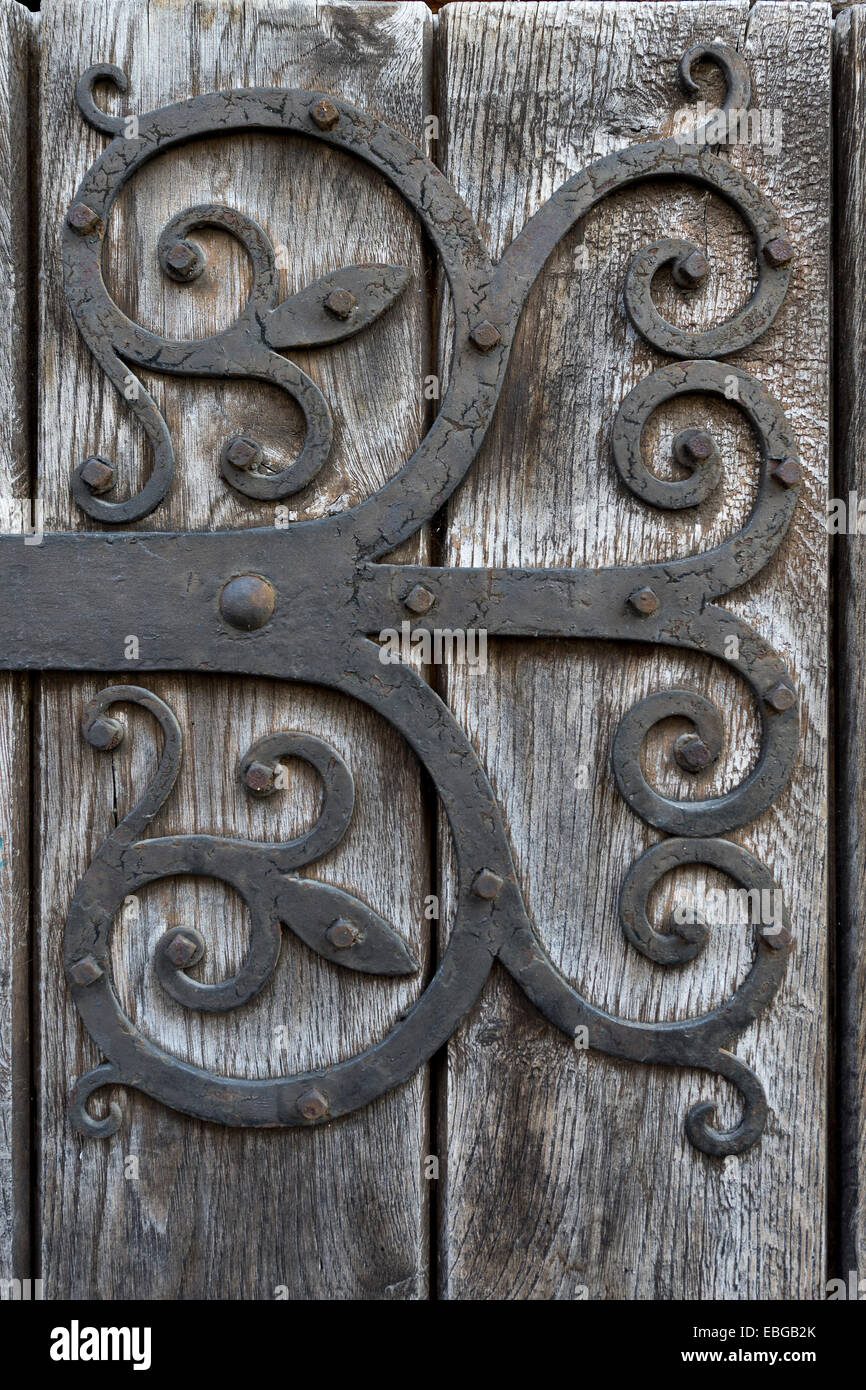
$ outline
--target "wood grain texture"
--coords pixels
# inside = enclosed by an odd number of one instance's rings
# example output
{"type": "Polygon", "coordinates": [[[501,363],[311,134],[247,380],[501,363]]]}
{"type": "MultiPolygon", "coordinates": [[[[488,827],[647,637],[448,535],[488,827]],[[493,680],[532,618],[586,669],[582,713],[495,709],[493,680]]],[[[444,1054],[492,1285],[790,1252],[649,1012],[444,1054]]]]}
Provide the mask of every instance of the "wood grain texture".
{"type": "MultiPolygon", "coordinates": [[[[107,1144],[82,1141],[70,1131],[64,1107],[69,1082],[98,1059],[65,995],[60,955],[65,908],[95,850],[143,786],[155,754],[155,732],[145,715],[121,712],[129,734],[116,754],[99,756],[79,736],[82,702],[114,677],[45,679],[40,714],[40,766],[41,1226],[43,1271],[50,1297],[247,1298],[414,1298],[426,1296],[429,1216],[421,1162],[429,1147],[426,1072],[367,1110],[317,1131],[231,1131],[183,1117],[136,1094],[118,1094],[126,1122],[107,1144]],[[138,1159],[138,1178],[125,1178],[125,1158],[138,1159]]],[[[429,835],[416,762],[393,732],[347,699],[277,682],[144,676],[139,680],[169,702],[185,727],[187,750],[180,783],[154,832],[210,831],[284,841],[315,815],[316,792],[302,765],[290,764],[291,783],[277,803],[253,804],[237,783],[236,762],[252,740],[285,727],[307,730],[332,741],[353,769],[359,796],[354,821],[342,845],[309,871],[359,894],[411,941],[424,964],[417,980],[381,980],[336,970],[287,935],[275,977],[258,1001],[232,1015],[190,1016],[160,993],[151,976],[153,945],[167,925],[198,921],[210,948],[199,978],[218,980],[240,963],[247,929],[239,903],[210,883],[184,880],[154,885],[126,908],[113,936],[113,973],[125,1005],[145,1032],[175,1054],[227,1074],[280,1075],[348,1057],[383,1036],[422,988],[429,948],[422,904],[430,882],[429,835]]],[[[41,139],[43,232],[40,485],[53,526],[89,527],[70,502],[69,477],[78,459],[95,450],[117,459],[131,488],[149,465],[141,437],[78,339],[63,297],[56,230],[81,175],[105,143],[82,123],[72,100],[75,78],[94,61],[118,62],[131,79],[125,110],[144,110],[208,90],[259,84],[332,90],[422,141],[430,96],[430,16],[423,4],[316,4],[301,0],[180,0],[142,5],[136,0],[52,0],[43,11],[41,139]]],[[[243,135],[174,151],[143,170],[111,216],[106,277],[122,306],[140,322],[179,337],[199,336],[234,316],[246,298],[248,275],[240,250],[219,234],[201,236],[212,259],[195,288],[163,281],[154,248],[168,217],[197,202],[218,199],[256,217],[284,250],[286,294],[344,263],[390,260],[412,268],[412,287],[385,320],[342,346],[297,357],[329,399],[336,421],[335,451],[313,486],[287,504],[303,518],[346,507],[397,471],[425,429],[423,385],[430,349],[424,254],[417,224],[392,190],[357,162],[298,137],[243,135]]],[[[252,428],[272,458],[288,461],[301,443],[295,409],[257,384],[148,379],[177,445],[177,475],[166,504],[138,528],[207,528],[269,524],[274,510],[231,493],[219,476],[218,449],[228,434],[252,428]]],[[[118,655],[119,679],[135,679],[135,667],[118,655]]]]}
{"type": "Polygon", "coordinates": [[[858,504],[866,495],[866,276],[862,250],[866,237],[866,132],[863,113],[866,96],[866,8],[858,5],[837,20],[835,74],[837,109],[836,309],[837,341],[836,367],[837,449],[836,495],[846,502],[846,520],[855,533],[834,535],[832,542],[837,558],[838,592],[838,658],[837,662],[839,923],[838,990],[840,1027],[841,1087],[840,1091],[842,1220],[839,1274],[846,1279],[850,1270],[866,1273],[866,934],[866,846],[862,840],[866,823],[866,764],[862,736],[866,691],[866,523],[858,504]]]}
{"type": "MultiPolygon", "coordinates": [[[[29,971],[29,678],[0,673],[0,999],[0,1278],[30,1278],[30,994],[29,971]]],[[[31,522],[30,431],[28,367],[31,285],[28,150],[31,56],[36,20],[20,6],[5,0],[0,5],[0,262],[3,266],[0,314],[0,525],[3,531],[23,531],[31,522]]],[[[7,593],[3,600],[14,602],[14,595],[7,593]]]]}
{"type": "MultiPolygon", "coordinates": [[[[727,154],[780,209],[798,253],[787,301],[770,332],[732,360],[761,380],[784,405],[802,450],[807,481],[790,534],[770,567],[724,602],[760,630],[790,664],[803,701],[800,759],[789,787],[764,817],[731,836],[773,868],[790,906],[798,948],[777,1001],[734,1046],[767,1086],[772,1113],[761,1144],[739,1157],[711,1160],[688,1146],[683,1118],[696,1099],[716,1099],[723,1124],[739,1113],[730,1089],[698,1073],[641,1067],[578,1051],[538,1017],[501,970],[450,1046],[441,1106],[440,1151],[447,1156],[440,1224],[441,1294],[458,1299],[823,1298],[825,1277],[826,821],[828,358],[828,224],[830,189],[830,13],[829,6],[720,4],[453,4],[439,15],[440,157],[498,256],[532,213],[575,171],[606,152],[669,132],[683,99],[676,84],[677,59],[694,42],[718,38],[742,52],[751,67],[754,106],[783,112],[781,147],[736,146],[727,154]]],[[[693,553],[740,529],[754,494],[757,452],[737,413],[697,399],[660,411],[649,437],[651,466],[665,473],[673,434],[685,424],[711,426],[725,461],[724,491],[692,514],[653,514],[617,485],[609,458],[610,428],[621,399],[663,361],[629,327],[620,297],[627,266],[638,249],[661,236],[686,236],[705,248],[713,269],[707,288],[688,303],[662,282],[659,308],[680,324],[722,322],[748,296],[754,271],[750,238],[732,210],[698,189],[671,184],[640,187],[608,201],[566,238],[539,278],[524,315],[497,419],[468,481],[453,501],[444,544],[448,564],[601,566],[693,553]]],[[[674,653],[585,642],[495,643],[487,676],[458,667],[448,673],[448,699],[478,748],[504,811],[529,912],[554,959],[587,997],[623,1017],[650,1020],[692,1016],[727,998],[747,971],[752,953],[748,932],[717,927],[698,962],[668,973],[634,953],[617,925],[617,894],[628,867],[658,835],[638,821],[618,797],[610,771],[610,744],[619,718],[645,693],[684,684],[711,697],[726,721],[726,747],[717,771],[690,782],[671,765],[673,723],[646,749],[649,780],[670,792],[702,797],[740,782],[757,754],[756,720],[745,688],[718,664],[674,653]]],[[[689,879],[682,873],[658,897],[654,920],[661,922],[689,879]]],[[[693,886],[726,886],[708,872],[693,886]]]]}

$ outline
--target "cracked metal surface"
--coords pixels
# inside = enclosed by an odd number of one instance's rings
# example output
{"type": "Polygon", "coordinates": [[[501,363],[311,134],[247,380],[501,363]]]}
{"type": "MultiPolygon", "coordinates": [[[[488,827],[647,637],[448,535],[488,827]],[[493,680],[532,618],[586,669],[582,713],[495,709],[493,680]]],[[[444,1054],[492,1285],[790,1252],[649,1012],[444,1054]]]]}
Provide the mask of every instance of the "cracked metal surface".
{"type": "MultiPolygon", "coordinates": [[[[154,969],[165,992],[190,1009],[223,1010],[246,1004],[269,984],[285,926],[336,966],[381,975],[416,971],[409,948],[387,922],[341,889],[297,876],[344,835],[354,804],[351,772],[333,748],[311,736],[285,730],[247,750],[238,773],[251,796],[269,795],[280,759],[300,756],[316,769],[326,790],[321,817],[301,838],[279,846],[203,835],[143,837],[171,792],[181,761],[181,729],[168,706],[138,685],[105,689],[85,710],[83,733],[96,748],[116,748],[123,730],[108,710],[125,701],[147,708],[162,730],[162,752],[151,784],[98,852],[72,902],[64,941],[68,986],[89,1032],[107,1060],[78,1081],[71,1098],[72,1120],[85,1135],[106,1136],[121,1123],[118,1107],[96,1120],[85,1103],[101,1087],[122,1082],[201,1119],[236,1125],[314,1125],[357,1109],[406,1079],[448,1039],[499,959],[546,1017],[569,1036],[586,1027],[591,1048],[634,1061],[699,1068],[728,1078],[742,1095],[742,1117],[730,1131],[716,1128],[712,1104],[696,1104],[685,1119],[688,1139],[707,1155],[737,1154],[761,1136],[768,1108],[761,1081],[727,1047],[769,1002],[782,980],[791,942],[786,922],[776,934],[755,930],[753,967],[728,1001],[702,1017],[653,1025],[613,1017],[584,998],[549,958],[526,912],[500,811],[473,747],[443,702],[407,664],[383,664],[371,635],[411,618],[415,630],[484,627],[490,635],[586,637],[688,648],[726,661],[745,679],[761,715],[759,760],[740,785],[711,799],[675,800],[651,788],[641,768],[641,746],[653,724],[676,714],[695,729],[676,757],[694,770],[719,756],[723,729],[717,709],[695,690],[671,689],[640,700],[620,721],[611,757],[617,787],[637,816],[670,835],[628,870],[621,895],[621,927],[636,950],[661,964],[680,966],[700,955],[707,932],[698,926],[688,937],[657,931],[646,917],[646,897],[661,874],[683,864],[713,864],[749,891],[774,887],[769,869],[720,835],[762,814],[790,777],[797,751],[799,715],[791,676],[764,640],[716,601],[760,571],[783,540],[795,506],[800,475],[795,443],[780,408],[747,373],[710,360],[754,342],[772,321],[786,292],[791,251],[777,214],[755,186],[706,146],[699,133],[634,145],[581,170],[552,195],[494,265],[463,202],[438,169],[401,134],[330,94],[282,89],[247,89],[203,95],[138,117],[135,139],[93,99],[97,79],[127,86],[120,70],[103,64],[81,76],[76,95],[85,118],[113,139],[82,181],[62,229],[66,292],[78,328],[106,375],[123,393],[130,365],[173,374],[266,379],[292,395],[305,415],[307,433],[298,458],[276,473],[262,473],[256,440],[241,434],[225,442],[218,463],[227,482],[248,496],[278,499],[306,485],[326,460],[331,444],[331,410],[316,386],[281,351],[332,343],[372,323],[407,285],[408,271],[396,266],[344,267],[278,304],[274,252],[265,231],[249,217],[218,204],[199,205],[173,217],[158,240],[162,270],[180,281],[195,281],[204,263],[194,230],[217,226],[237,237],[253,265],[252,295],[234,324],[204,341],[175,342],[144,331],[113,304],[100,272],[106,225],[120,188],[146,161],[189,138],[257,129],[302,133],[363,159],[392,183],[417,214],[441,258],[451,289],[456,331],[446,393],[429,432],[395,477],[353,509],[278,531],[48,534],[38,550],[0,536],[0,574],[27,597],[0,612],[0,643],[6,668],[111,669],[130,629],[139,634],[139,669],[246,673],[318,684],[357,699],[384,717],[410,745],[428,772],[448,818],[460,877],[453,926],[439,969],[418,1001],[381,1042],[339,1065],[264,1081],[215,1075],[163,1053],[124,1015],[109,976],[111,922],[128,893],[168,874],[205,874],[229,883],[242,894],[252,921],[247,958],[233,979],[205,985],[188,975],[206,950],[206,931],[174,929],[157,946],[154,969]],[[651,298],[652,277],[665,265],[686,291],[708,273],[700,248],[679,240],[662,240],[634,256],[623,293],[635,329],[658,350],[681,360],[656,371],[627,396],[613,422],[613,460],[624,485],[648,506],[693,508],[717,488],[724,468],[714,441],[702,431],[684,431],[675,448],[692,472],[684,481],[662,482],[641,455],[644,425],[662,402],[694,393],[730,399],[730,379],[760,447],[760,482],[754,508],[740,532],[711,550],[682,559],[598,570],[457,569],[387,564],[381,558],[430,520],[468,473],[493,415],[521,311],[534,281],[558,242],[597,202],[624,187],[657,178],[686,178],[722,196],[743,216],[754,238],[759,276],[750,302],[723,325],[691,334],[662,319],[651,298]],[[724,639],[739,637],[739,657],[731,661],[724,639]]],[[[87,515],[110,524],[140,520],[158,507],[171,483],[174,461],[169,430],[144,388],[128,405],[147,432],[154,458],[142,491],[125,499],[114,462],[89,460],[74,473],[74,496],[87,515]]],[[[679,63],[680,84],[694,93],[693,65],[708,59],[726,75],[726,106],[747,106],[750,77],[740,56],[713,43],[690,50],[679,63]]]]}

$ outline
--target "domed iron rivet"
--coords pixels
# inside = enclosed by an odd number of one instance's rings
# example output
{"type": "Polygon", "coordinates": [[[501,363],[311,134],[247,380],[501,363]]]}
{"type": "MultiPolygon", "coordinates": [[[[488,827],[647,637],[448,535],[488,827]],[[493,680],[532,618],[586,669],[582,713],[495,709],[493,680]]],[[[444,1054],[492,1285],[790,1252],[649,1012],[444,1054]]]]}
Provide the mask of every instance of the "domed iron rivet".
{"type": "Polygon", "coordinates": [[[222,617],[229,625],[244,631],[252,631],[264,626],[272,616],[275,605],[275,590],[269,581],[258,575],[250,574],[235,577],[226,583],[220,595],[219,606],[222,617]]]}
{"type": "Polygon", "coordinates": [[[330,943],[337,949],[345,949],[354,945],[358,938],[359,933],[354,924],[345,919],[337,919],[328,929],[326,935],[330,943]]]}
{"type": "Polygon", "coordinates": [[[796,700],[796,695],[793,689],[784,682],[780,682],[764,695],[765,703],[776,712],[784,712],[793,707],[796,700]]]}

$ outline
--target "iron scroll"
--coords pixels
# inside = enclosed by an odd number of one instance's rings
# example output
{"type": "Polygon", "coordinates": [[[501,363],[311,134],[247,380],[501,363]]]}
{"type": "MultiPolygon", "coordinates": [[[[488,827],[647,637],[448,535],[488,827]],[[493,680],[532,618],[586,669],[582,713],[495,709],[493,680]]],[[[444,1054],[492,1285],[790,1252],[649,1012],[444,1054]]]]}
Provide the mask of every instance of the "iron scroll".
{"type": "MultiPolygon", "coordinates": [[[[583,998],[546,953],[525,909],[500,810],[472,744],[437,695],[408,664],[383,665],[370,634],[410,618],[417,629],[484,626],[490,634],[638,641],[708,653],[732,666],[750,686],[761,720],[761,754],[739,787],[705,800],[673,799],[651,787],[641,768],[641,747],[650,728],[675,713],[694,727],[677,748],[681,766],[696,771],[720,754],[722,724],[712,703],[688,688],[654,693],[627,711],[615,736],[612,766],[618,789],[637,816],[668,835],[628,870],[620,900],[621,925],[632,947],[663,965],[680,966],[701,954],[707,934],[673,935],[653,929],[645,910],[649,891],[670,867],[713,864],[750,892],[774,888],[770,870],[723,835],[764,812],[789,779],[797,755],[799,716],[795,687],[780,657],[718,601],[760,571],[783,542],[802,481],[796,445],[781,408],[753,377],[716,359],[756,341],[784,301],[793,253],[777,214],[758,189],[693,133],[631,146],[583,169],[555,191],[494,265],[463,201],[438,169],[400,133],[328,93],[254,87],[199,96],[137,117],[135,140],[93,100],[96,81],[127,82],[118,68],[99,64],[79,79],[76,99],[85,118],[112,139],[78,188],[61,232],[66,293],[79,333],[146,431],[153,452],[150,476],[139,492],[125,497],[115,461],[93,456],[74,471],[73,495],[89,517],[116,525],[138,521],[158,508],[171,484],[175,458],[168,427],[141,383],[133,401],[124,390],[130,370],[267,380],[294,397],[304,414],[307,434],[297,459],[277,474],[261,472],[257,440],[242,434],[225,441],[219,462],[226,483],[248,496],[274,501],[304,488],[329,456],[332,413],[316,384],[282,353],[363,332],[404,291],[409,274],[402,266],[346,266],[279,303],[274,249],[254,219],[214,202],[175,215],[158,240],[164,273],[192,283],[204,265],[195,230],[219,226],[243,245],[254,273],[250,300],[232,325],[207,339],[178,342],[144,330],[117,308],[100,269],[106,227],[119,190],[149,159],[187,140],[254,129],[301,133],[361,159],[389,180],[418,216],[442,261],[451,291],[455,328],[447,390],[429,432],[395,477],[357,507],[282,530],[46,534],[36,566],[11,537],[0,537],[4,576],[23,570],[43,621],[36,631],[21,610],[0,614],[0,638],[7,668],[111,669],[131,620],[142,635],[140,669],[234,672],[308,682],[341,692],[381,714],[411,746],[430,776],[448,818],[460,878],[453,927],[439,969],[415,1005],[379,1044],[335,1066],[267,1080],[220,1076],[163,1053],[125,1016],[109,975],[111,922],[128,893],[167,875],[201,873],[231,885],[243,896],[252,922],[247,956],[235,977],[206,985],[189,975],[206,948],[197,930],[174,929],[157,946],[154,969],[165,993],[190,1010],[222,1011],[247,1004],[269,985],[287,928],[336,967],[383,974],[412,973],[418,965],[394,928],[354,896],[298,873],[339,841],[353,812],[353,775],[335,749],[309,735],[283,730],[242,754],[238,773],[251,796],[269,796],[280,758],[301,757],[315,769],[325,787],[321,817],[305,835],[284,845],[194,834],[161,838],[146,834],[172,792],[182,757],[182,731],[168,706],[140,686],[109,687],[85,709],[83,734],[96,748],[116,748],[123,734],[113,708],[130,701],[147,709],[162,730],[162,749],[152,781],[94,858],[70,906],[64,946],[68,985],[86,1028],[106,1060],[78,1081],[71,1096],[72,1120],[82,1133],[103,1138],[121,1123],[118,1107],[96,1120],[86,1102],[103,1085],[130,1085],[187,1114],[231,1126],[315,1125],[353,1111],[404,1081],[450,1037],[499,959],[546,1018],[570,1037],[586,1027],[591,1048],[621,1059],[705,1069],[729,1079],[742,1094],[742,1117],[731,1130],[716,1129],[712,1104],[696,1104],[685,1119],[690,1143],[710,1156],[740,1153],[760,1138],[768,1112],[762,1083],[728,1046],[767,1005],[781,984],[792,945],[787,919],[756,930],[751,971],[724,1005],[698,1018],[651,1025],[614,1017],[583,998]],[[687,430],[676,440],[677,456],[690,470],[684,481],[662,481],[643,462],[643,428],[660,404],[682,394],[729,398],[730,378],[760,448],[760,488],[742,530],[711,550],[678,560],[603,569],[470,569],[388,564],[385,556],[432,518],[468,474],[493,416],[521,312],[539,272],[558,243],[593,206],[617,190],[658,177],[686,179],[720,195],[742,215],[754,239],[759,277],[750,302],[723,325],[695,334],[664,321],[652,300],[652,278],[666,265],[683,288],[702,282],[709,268],[699,248],[682,240],[662,240],[635,255],[624,288],[626,310],[638,334],[670,359],[626,397],[612,426],[613,460],[623,484],[649,507],[686,510],[712,496],[724,468],[716,443],[705,431],[687,430]],[[122,616],[98,601],[110,577],[124,585],[122,616]],[[80,617],[91,594],[105,621],[84,629],[80,617]],[[739,639],[736,659],[724,639],[734,631],[739,639]]],[[[710,60],[727,79],[726,108],[748,106],[750,81],[743,59],[719,43],[689,49],[678,66],[681,85],[694,93],[693,66],[710,60]]]]}

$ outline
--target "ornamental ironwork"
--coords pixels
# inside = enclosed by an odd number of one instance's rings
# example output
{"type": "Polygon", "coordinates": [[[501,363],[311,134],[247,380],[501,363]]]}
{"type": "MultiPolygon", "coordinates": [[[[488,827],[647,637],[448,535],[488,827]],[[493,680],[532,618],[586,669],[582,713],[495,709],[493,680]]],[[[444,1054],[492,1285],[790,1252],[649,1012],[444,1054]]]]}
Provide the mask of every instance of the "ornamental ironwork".
{"type": "MultiPolygon", "coordinates": [[[[36,557],[0,537],[4,579],[20,583],[27,601],[0,616],[5,667],[110,670],[134,621],[142,669],[242,673],[327,686],[365,704],[394,726],[426,768],[449,820],[459,879],[449,943],[428,988],[382,1041],[336,1066],[263,1080],[217,1075],[163,1052],[125,1015],[112,983],[108,958],[112,924],[128,894],[169,875],[207,875],[239,891],[251,922],[247,957],[234,977],[206,984],[188,975],[206,950],[198,930],[174,927],[157,945],[153,969],[167,995],[189,1009],[224,1012],[246,1004],[269,986],[286,927],[336,967],[389,976],[417,971],[410,949],[390,924],[353,895],[298,873],[341,841],[353,814],[353,774],[336,750],[310,734],[282,730],[242,753],[237,774],[251,797],[272,795],[279,760],[300,757],[317,771],[325,791],[319,820],[300,838],[277,845],[209,835],[147,836],[172,790],[181,762],[181,728],[168,705],[138,685],[106,688],[84,710],[83,736],[98,749],[116,748],[124,730],[111,711],[125,701],[145,707],[162,729],[162,749],[153,779],[98,852],[71,902],[64,944],[67,983],[85,1026],[106,1060],[78,1080],[71,1097],[72,1122],[86,1135],[106,1137],[121,1123],[117,1105],[99,1120],[85,1106],[98,1088],[123,1083],[200,1119],[239,1126],[315,1125],[354,1111],[405,1080],[451,1036],[499,960],[546,1018],[569,1037],[586,1028],[590,1047],[616,1058],[707,1070],[728,1079],[742,1095],[742,1116],[731,1130],[719,1129],[710,1102],[695,1104],[684,1122],[691,1143],[710,1156],[739,1153],[759,1139],[768,1113],[763,1085],[728,1046],[773,998],[792,947],[787,920],[756,928],[751,970],[727,1002],[700,1017],[652,1024],[616,1018],[585,999],[550,959],[526,911],[499,806],[470,740],[428,684],[406,663],[383,664],[372,634],[410,619],[416,630],[485,628],[490,635],[598,638],[690,649],[727,662],[749,685],[761,718],[761,748],[755,765],[738,787],[706,799],[675,799],[652,788],[641,769],[641,746],[652,726],[676,714],[693,727],[675,746],[680,766],[696,772],[720,755],[723,729],[716,707],[693,689],[666,689],[640,700],[619,722],[611,756],[617,788],[637,816],[667,835],[630,867],[620,899],[621,926],[633,948],[666,967],[698,958],[709,933],[700,923],[682,933],[657,931],[646,913],[651,888],[673,867],[699,863],[717,867],[749,892],[773,890],[773,875],[754,856],[721,836],[764,812],[790,778],[798,747],[799,707],[790,674],[766,641],[717,601],[758,573],[783,542],[802,477],[795,442],[779,404],[747,373],[715,359],[754,343],[772,322],[786,294],[793,252],[777,213],[753,183],[714,152],[702,129],[629,147],[582,169],[554,192],[494,264],[462,199],[436,166],[399,132],[329,93],[254,87],[199,96],[137,117],[134,138],[93,100],[97,81],[128,85],[119,68],[98,64],[79,78],[76,100],[86,120],[113,138],[78,187],[62,232],[66,294],[78,331],[149,437],[153,468],[139,492],[122,498],[122,469],[105,457],[86,459],[71,479],[75,500],[91,519],[115,525],[140,521],[160,505],[171,483],[175,456],[166,422],[143,386],[127,391],[130,367],[185,376],[257,379],[288,392],[304,413],[305,437],[297,459],[277,473],[263,471],[261,446],[247,433],[226,440],[218,463],[228,484],[247,497],[277,501],[307,486],[330,454],[333,418],[321,390],[283,352],[331,344],[366,328],[392,304],[411,278],[404,266],[354,265],[325,276],[280,303],[274,246],[252,217],[215,202],[173,216],[158,240],[160,265],[177,282],[193,282],[205,266],[196,230],[217,227],[237,238],[253,267],[250,300],[230,327],[200,341],[173,341],[140,328],[113,303],[100,266],[106,227],[119,190],[148,160],[190,139],[258,130],[303,134],[364,161],[390,181],[417,215],[440,257],[450,288],[455,328],[447,390],[427,435],[396,475],[356,507],[282,529],[47,534],[36,557]],[[653,278],[665,266],[685,291],[703,282],[710,268],[698,246],[669,238],[642,249],[631,262],[624,289],[625,308],[638,334],[675,362],[661,367],[629,393],[612,422],[613,461],[624,486],[651,508],[693,509],[719,486],[723,466],[717,444],[705,429],[682,430],[673,447],[688,477],[662,481],[643,461],[643,427],[660,404],[686,394],[735,400],[760,444],[760,483],[751,513],[738,533],[706,552],[656,563],[596,569],[446,568],[388,563],[382,558],[431,519],[466,477],[494,414],[521,311],[538,274],[561,239],[600,201],[621,189],[658,178],[686,179],[722,197],[743,216],[755,244],[758,283],[748,303],[722,325],[694,333],[663,320],[652,298],[653,278]]],[[[726,78],[725,110],[749,106],[750,76],[740,55],[714,42],[690,48],[679,63],[680,84],[695,94],[694,65],[710,60],[726,78]]]]}

